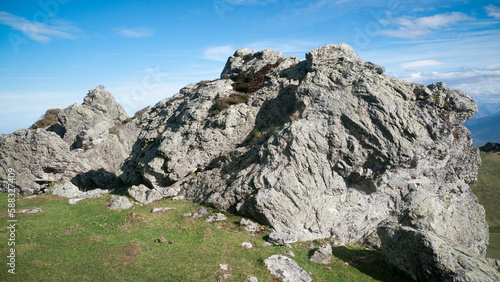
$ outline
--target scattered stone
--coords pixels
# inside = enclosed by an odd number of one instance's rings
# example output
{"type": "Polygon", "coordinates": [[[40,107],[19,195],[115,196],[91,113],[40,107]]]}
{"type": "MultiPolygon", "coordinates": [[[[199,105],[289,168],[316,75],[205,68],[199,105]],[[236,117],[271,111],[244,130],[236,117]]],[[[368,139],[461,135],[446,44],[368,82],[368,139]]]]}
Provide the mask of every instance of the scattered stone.
{"type": "Polygon", "coordinates": [[[208,214],[208,210],[206,208],[202,207],[198,209],[196,213],[194,213],[193,218],[203,217],[204,216],[208,214]]]}
{"type": "Polygon", "coordinates": [[[262,245],[264,247],[270,247],[274,245],[268,242],[263,242],[262,245]]]}
{"type": "Polygon", "coordinates": [[[18,210],[14,213],[23,214],[32,214],[39,213],[43,212],[43,209],[39,208],[29,208],[27,209],[18,210]]]}
{"type": "Polygon", "coordinates": [[[333,269],[329,266],[324,267],[328,270],[329,270],[333,269]]]}
{"type": "Polygon", "coordinates": [[[286,250],[285,249],[284,254],[292,257],[295,257],[295,254],[290,250],[286,250]]]}
{"type": "Polygon", "coordinates": [[[258,224],[250,220],[242,218],[240,221],[240,225],[247,231],[252,232],[256,232],[258,229],[258,224]]]}
{"type": "Polygon", "coordinates": [[[209,216],[206,220],[206,222],[210,222],[223,221],[227,220],[227,218],[224,214],[220,213],[216,213],[215,215],[209,216]]]}
{"type": "Polygon", "coordinates": [[[230,274],[223,274],[219,275],[218,279],[219,281],[226,280],[232,277],[232,275],[230,274]]]}
{"type": "Polygon", "coordinates": [[[174,242],[176,241],[173,240],[169,241],[169,244],[174,244],[174,242]]]}
{"type": "Polygon", "coordinates": [[[219,264],[219,266],[220,270],[227,271],[229,270],[229,266],[226,264],[219,264]]]}
{"type": "Polygon", "coordinates": [[[285,256],[281,255],[272,255],[264,261],[265,266],[271,273],[273,275],[279,278],[283,279],[283,282],[290,282],[303,281],[308,282],[312,281],[312,280],[308,273],[304,270],[293,260],[285,256]]]}
{"type": "Polygon", "coordinates": [[[330,244],[324,244],[316,250],[312,256],[311,255],[310,261],[322,264],[330,264],[330,262],[332,254],[332,249],[330,244]]]}
{"type": "Polygon", "coordinates": [[[162,207],[160,208],[153,208],[151,212],[153,213],[164,212],[174,210],[176,209],[172,207],[162,207]]]}
{"type": "Polygon", "coordinates": [[[250,249],[254,246],[249,242],[243,242],[241,245],[245,248],[250,249]]]}
{"type": "Polygon", "coordinates": [[[162,236],[161,237],[157,239],[158,244],[159,243],[163,243],[167,242],[167,239],[162,236]]]}
{"type": "Polygon", "coordinates": [[[281,232],[271,232],[273,233],[269,234],[269,242],[275,245],[284,245],[297,242],[297,239],[293,234],[281,232]]]}
{"type": "Polygon", "coordinates": [[[189,217],[193,216],[193,214],[189,212],[187,213],[183,213],[183,217],[189,217]]]}
{"type": "Polygon", "coordinates": [[[308,249],[314,249],[314,244],[312,243],[310,243],[307,245],[308,249]]]}
{"type": "Polygon", "coordinates": [[[158,190],[154,189],[150,189],[146,186],[142,184],[141,184],[137,186],[135,185],[131,186],[128,190],[129,195],[133,198],[138,202],[142,204],[148,204],[155,201],[161,200],[163,197],[161,193],[158,190]]]}
{"type": "Polygon", "coordinates": [[[123,196],[119,196],[111,199],[110,200],[108,204],[109,209],[118,210],[128,209],[132,207],[133,205],[129,200],[128,198],[123,196]]]}
{"type": "Polygon", "coordinates": [[[38,195],[35,194],[35,195],[28,196],[21,199],[22,200],[26,200],[34,198],[38,196],[38,195]]]}
{"type": "Polygon", "coordinates": [[[84,200],[84,198],[71,198],[73,199],[69,199],[67,202],[68,204],[73,205],[78,204],[76,203],[82,200],[84,200]]]}
{"type": "Polygon", "coordinates": [[[176,196],[171,199],[173,201],[179,201],[184,199],[184,196],[176,196]]]}
{"type": "Polygon", "coordinates": [[[258,278],[254,276],[251,276],[247,278],[247,281],[250,282],[258,282],[258,278]]]}

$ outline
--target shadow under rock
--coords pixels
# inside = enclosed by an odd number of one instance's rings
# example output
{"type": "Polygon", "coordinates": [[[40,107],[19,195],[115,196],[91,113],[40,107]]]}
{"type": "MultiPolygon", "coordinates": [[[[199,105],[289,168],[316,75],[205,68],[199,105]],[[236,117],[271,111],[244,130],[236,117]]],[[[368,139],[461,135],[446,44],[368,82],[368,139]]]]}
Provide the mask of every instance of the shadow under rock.
{"type": "MultiPolygon", "coordinates": [[[[378,281],[385,281],[389,282],[396,281],[414,281],[386,263],[383,255],[379,252],[371,250],[356,250],[350,249],[344,246],[332,246],[332,255],[341,260],[342,263],[346,263],[378,281]]],[[[310,258],[318,248],[310,250],[308,254],[310,258]]]]}
{"type": "Polygon", "coordinates": [[[83,191],[92,190],[98,188],[107,190],[114,189],[118,189],[124,187],[125,183],[118,177],[113,173],[105,170],[102,168],[98,170],[91,170],[85,173],[78,174],[78,175],[71,179],[71,182],[78,187],[83,191]]]}

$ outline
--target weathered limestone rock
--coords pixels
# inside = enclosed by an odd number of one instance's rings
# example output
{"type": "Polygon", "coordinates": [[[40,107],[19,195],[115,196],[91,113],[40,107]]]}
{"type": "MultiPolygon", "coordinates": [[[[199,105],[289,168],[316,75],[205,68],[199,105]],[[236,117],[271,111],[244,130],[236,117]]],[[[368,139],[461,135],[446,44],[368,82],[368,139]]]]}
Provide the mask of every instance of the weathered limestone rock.
{"type": "Polygon", "coordinates": [[[61,181],[75,176],[90,169],[89,165],[81,161],[73,155],[70,151],[69,145],[62,140],[59,136],[54,133],[39,129],[34,130],[28,129],[22,129],[8,135],[0,134],[0,179],[7,180],[8,171],[9,167],[15,170],[17,177],[15,182],[18,192],[25,194],[30,194],[39,193],[42,188],[47,184],[51,182],[61,181]]]}
{"type": "Polygon", "coordinates": [[[250,232],[255,232],[259,229],[258,224],[250,220],[244,218],[240,220],[239,224],[246,230],[250,232]]]}
{"type": "Polygon", "coordinates": [[[382,242],[382,250],[390,262],[415,280],[422,281],[500,281],[500,273],[483,257],[479,257],[476,253],[465,247],[450,240],[444,236],[440,236],[426,230],[416,229],[410,227],[398,226],[387,226],[385,227],[380,227],[378,231],[382,242]]]}
{"type": "Polygon", "coordinates": [[[306,271],[301,268],[295,261],[285,256],[281,255],[274,255],[264,260],[265,267],[271,272],[271,274],[279,278],[283,279],[284,282],[293,282],[312,281],[312,280],[306,271]]]}
{"type": "Polygon", "coordinates": [[[163,198],[162,194],[158,191],[154,189],[150,189],[144,185],[142,184],[137,186],[134,185],[128,189],[128,194],[132,197],[138,202],[142,204],[146,204],[159,200],[163,198]]]}
{"type": "Polygon", "coordinates": [[[330,262],[332,254],[332,249],[330,244],[325,244],[318,248],[311,257],[310,260],[317,263],[324,264],[330,264],[330,262]]]}
{"type": "Polygon", "coordinates": [[[108,207],[111,209],[116,210],[130,209],[133,205],[128,198],[123,196],[119,196],[119,197],[112,198],[108,203],[108,207]]]}
{"type": "Polygon", "coordinates": [[[92,168],[98,167],[110,174],[117,169],[130,153],[140,130],[140,115],[130,120],[122,107],[117,103],[109,92],[104,90],[104,86],[98,86],[86,96],[82,105],[75,104],[61,111],[58,116],[59,122],[45,129],[23,129],[7,135],[0,135],[0,179],[6,179],[8,168],[13,168],[20,176],[16,184],[19,192],[27,194],[38,193],[45,188],[52,182],[67,180],[77,177],[78,186],[90,189],[99,187],[112,188],[116,187],[94,186],[93,182],[102,182],[101,177],[110,184],[109,176],[102,173],[89,173],[92,168]]]}
{"type": "Polygon", "coordinates": [[[240,245],[243,247],[249,249],[250,249],[254,246],[249,242],[244,242],[240,245]]]}
{"type": "Polygon", "coordinates": [[[130,184],[145,183],[151,187],[226,211],[235,212],[272,227],[279,233],[288,233],[303,241],[329,237],[342,244],[369,241],[372,248],[383,246],[376,229],[390,222],[424,230],[438,236],[444,236],[480,257],[484,257],[488,239],[488,230],[483,210],[468,185],[476,180],[480,160],[477,147],[473,146],[469,131],[461,124],[477,113],[477,107],[468,95],[460,91],[448,89],[444,83],[436,83],[426,86],[397,79],[383,74],[384,68],[363,60],[346,44],[332,44],[307,52],[305,62],[268,50],[257,52],[246,49],[239,50],[229,58],[219,80],[189,85],[173,97],[159,102],[143,117],[144,127],[130,156],[121,168],[121,179],[130,184]],[[232,79],[242,75],[264,76],[261,88],[250,94],[235,93],[232,79]]]}

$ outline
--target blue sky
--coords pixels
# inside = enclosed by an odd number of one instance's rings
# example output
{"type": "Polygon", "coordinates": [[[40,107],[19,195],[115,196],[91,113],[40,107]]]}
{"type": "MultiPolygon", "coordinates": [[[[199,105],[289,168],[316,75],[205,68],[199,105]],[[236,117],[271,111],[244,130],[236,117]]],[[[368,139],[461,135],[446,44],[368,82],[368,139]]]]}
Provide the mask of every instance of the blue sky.
{"type": "Polygon", "coordinates": [[[74,103],[81,103],[89,90],[102,83],[125,108],[130,115],[142,108],[174,94],[184,85],[204,79],[218,79],[227,58],[237,49],[245,47],[260,50],[270,48],[303,59],[306,51],[331,43],[349,43],[362,59],[384,66],[388,75],[425,84],[443,80],[451,88],[466,91],[478,102],[500,102],[500,1],[398,1],[324,0],[302,1],[269,0],[159,1],[25,0],[21,1],[1,1],[0,7],[0,133],[10,133],[16,129],[29,127],[49,108],[63,108],[74,103]]]}

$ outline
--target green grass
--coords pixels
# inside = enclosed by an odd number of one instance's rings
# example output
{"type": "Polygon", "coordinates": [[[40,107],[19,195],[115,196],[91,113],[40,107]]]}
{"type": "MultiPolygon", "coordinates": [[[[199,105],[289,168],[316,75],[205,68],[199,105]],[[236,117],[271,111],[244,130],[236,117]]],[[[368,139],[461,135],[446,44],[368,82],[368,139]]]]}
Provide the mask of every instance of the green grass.
{"type": "Polygon", "coordinates": [[[490,238],[489,247],[487,251],[487,256],[498,259],[500,259],[500,180],[500,153],[492,153],[480,152],[482,163],[481,167],[479,169],[478,182],[471,186],[474,192],[478,198],[480,203],[486,209],[486,219],[490,228],[490,238]]]}
{"type": "MultiPolygon", "coordinates": [[[[252,234],[242,229],[237,223],[240,217],[228,214],[228,221],[207,224],[204,218],[183,218],[182,213],[196,211],[201,206],[185,201],[162,200],[147,206],[137,206],[125,211],[115,211],[107,209],[106,205],[109,195],[99,199],[89,199],[81,201],[76,205],[66,204],[67,199],[56,196],[41,195],[33,199],[25,199],[17,202],[17,209],[41,207],[44,213],[17,216],[16,253],[16,275],[7,274],[7,219],[6,206],[0,210],[1,242],[0,254],[3,262],[0,267],[0,281],[44,281],[51,280],[82,281],[91,280],[216,281],[219,274],[232,273],[231,281],[243,281],[249,276],[256,276],[261,281],[275,281],[265,268],[263,260],[271,255],[284,253],[287,247],[261,247],[267,232],[252,234]],[[151,214],[152,207],[176,207],[174,211],[158,214],[151,214]],[[240,244],[245,241],[251,242],[255,248],[245,250],[240,244]],[[174,244],[154,242],[162,235],[169,241],[173,240],[174,244]],[[226,272],[219,270],[218,264],[228,264],[231,269],[226,272]]],[[[308,272],[315,281],[404,281],[404,278],[384,266],[382,256],[376,252],[353,246],[333,248],[334,256],[328,270],[325,265],[316,264],[309,261],[310,251],[306,243],[296,243],[291,250],[296,254],[295,261],[308,272]]],[[[7,203],[7,194],[1,193],[0,202],[7,203]]],[[[327,241],[313,242],[316,247],[327,241]]]]}

